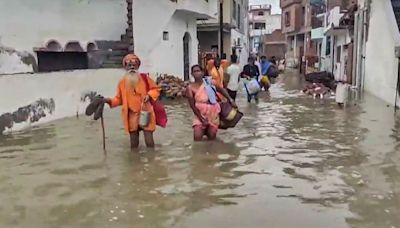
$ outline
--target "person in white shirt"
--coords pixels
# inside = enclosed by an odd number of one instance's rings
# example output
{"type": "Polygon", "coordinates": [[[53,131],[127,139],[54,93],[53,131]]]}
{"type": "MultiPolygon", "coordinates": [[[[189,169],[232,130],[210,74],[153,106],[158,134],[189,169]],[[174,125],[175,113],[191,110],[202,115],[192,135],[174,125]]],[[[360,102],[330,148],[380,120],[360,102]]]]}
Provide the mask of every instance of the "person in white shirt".
{"type": "Polygon", "coordinates": [[[236,97],[239,86],[240,79],[241,69],[237,62],[237,57],[236,55],[232,55],[231,58],[231,65],[227,68],[226,73],[228,75],[229,79],[226,87],[229,95],[234,101],[236,98],[236,97]]]}

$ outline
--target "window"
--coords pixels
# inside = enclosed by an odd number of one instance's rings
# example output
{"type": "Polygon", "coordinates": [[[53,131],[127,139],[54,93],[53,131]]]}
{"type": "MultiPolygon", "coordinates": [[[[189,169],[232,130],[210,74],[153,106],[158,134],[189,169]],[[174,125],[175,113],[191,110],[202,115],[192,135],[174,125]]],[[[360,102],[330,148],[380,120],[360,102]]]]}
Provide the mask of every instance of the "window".
{"type": "Polygon", "coordinates": [[[42,72],[61,71],[66,70],[85,69],[89,69],[89,63],[91,59],[93,53],[97,50],[97,46],[95,43],[89,42],[86,47],[86,51],[82,48],[79,42],[75,41],[68,42],[63,49],[60,44],[55,40],[51,40],[46,44],[46,48],[39,48],[35,50],[37,55],[38,63],[38,72],[42,72]]]}
{"type": "Polygon", "coordinates": [[[337,49],[336,58],[336,62],[339,63],[341,62],[341,46],[338,46],[337,49]]]}
{"type": "Polygon", "coordinates": [[[306,16],[306,12],[305,7],[302,7],[302,12],[301,16],[302,14],[301,26],[304,26],[305,24],[306,16]]]}
{"type": "Polygon", "coordinates": [[[290,26],[291,22],[290,23],[291,19],[290,16],[290,12],[285,12],[285,26],[288,27],[290,26]]]}
{"type": "Polygon", "coordinates": [[[76,52],[72,51],[68,52],[61,52],[41,51],[37,51],[38,63],[38,71],[43,72],[60,71],[65,70],[84,69],[88,69],[88,59],[87,52],[76,52]]]}
{"type": "Polygon", "coordinates": [[[232,18],[234,19],[238,18],[236,16],[236,1],[234,0],[232,2],[232,18]]]}
{"type": "Polygon", "coordinates": [[[255,29],[265,29],[266,27],[265,23],[255,23],[254,28],[255,29]]]}
{"type": "Polygon", "coordinates": [[[329,36],[327,37],[326,46],[326,55],[330,55],[331,53],[331,36],[329,36]]]}
{"type": "Polygon", "coordinates": [[[264,16],[264,12],[263,11],[259,11],[258,14],[258,16],[264,16]]]}
{"type": "Polygon", "coordinates": [[[169,32],[168,31],[164,31],[163,34],[163,40],[165,41],[169,40],[169,32]]]}

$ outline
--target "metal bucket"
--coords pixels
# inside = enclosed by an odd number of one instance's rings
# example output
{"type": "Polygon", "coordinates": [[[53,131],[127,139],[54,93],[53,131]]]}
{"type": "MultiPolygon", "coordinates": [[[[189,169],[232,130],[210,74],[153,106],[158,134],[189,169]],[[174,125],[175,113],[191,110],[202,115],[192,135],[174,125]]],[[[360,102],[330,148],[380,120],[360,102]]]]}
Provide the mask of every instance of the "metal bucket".
{"type": "Polygon", "coordinates": [[[141,110],[143,111],[140,112],[139,121],[139,126],[143,128],[148,126],[150,121],[150,112],[146,111],[141,110]]]}

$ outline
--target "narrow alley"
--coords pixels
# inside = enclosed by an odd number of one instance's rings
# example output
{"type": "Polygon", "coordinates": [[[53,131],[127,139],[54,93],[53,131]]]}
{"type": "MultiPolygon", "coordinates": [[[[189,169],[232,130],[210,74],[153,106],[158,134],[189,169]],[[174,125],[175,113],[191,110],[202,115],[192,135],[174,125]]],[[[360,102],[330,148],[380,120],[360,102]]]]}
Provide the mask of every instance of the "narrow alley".
{"type": "Polygon", "coordinates": [[[191,112],[185,102],[171,102],[167,107],[171,122],[169,128],[157,131],[155,138],[160,143],[153,152],[142,148],[139,154],[130,154],[128,141],[122,133],[119,111],[107,111],[105,115],[107,155],[102,154],[100,124],[83,116],[63,119],[18,133],[7,135],[0,139],[0,227],[247,227],[400,227],[400,132],[400,119],[394,117],[393,110],[376,98],[367,96],[360,105],[339,109],[333,99],[315,100],[300,93],[301,76],[288,73],[271,90],[271,97],[262,96],[259,104],[247,104],[243,94],[239,94],[238,106],[246,115],[236,128],[221,132],[218,141],[211,143],[192,143],[191,112]]]}

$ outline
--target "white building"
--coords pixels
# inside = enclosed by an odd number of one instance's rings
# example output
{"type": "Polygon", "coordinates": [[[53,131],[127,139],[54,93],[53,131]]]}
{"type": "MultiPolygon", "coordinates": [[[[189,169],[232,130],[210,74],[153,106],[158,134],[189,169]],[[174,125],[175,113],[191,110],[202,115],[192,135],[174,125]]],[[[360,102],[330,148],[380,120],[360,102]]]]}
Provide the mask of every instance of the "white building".
{"type": "Polygon", "coordinates": [[[356,5],[346,10],[341,10],[339,6],[334,6],[333,4],[341,3],[336,1],[329,1],[333,6],[327,13],[317,17],[324,21],[324,26],[312,29],[312,39],[320,43],[321,47],[319,51],[321,59],[319,69],[333,72],[337,81],[346,81],[350,83],[356,94],[360,94],[365,91],[378,97],[389,104],[394,105],[400,91],[397,92],[399,79],[399,63],[400,49],[397,56],[395,52],[396,48],[400,46],[400,34],[398,24],[400,18],[396,18],[394,11],[400,12],[400,0],[384,1],[359,0],[356,5]],[[350,22],[350,26],[346,24],[346,20],[350,22]]]}
{"type": "Polygon", "coordinates": [[[266,4],[264,5],[249,5],[249,16],[250,38],[250,45],[252,53],[262,53],[262,46],[263,48],[262,41],[263,41],[262,36],[268,34],[272,34],[276,30],[281,29],[281,14],[272,14],[272,9],[271,5],[266,4]]]}
{"type": "MultiPolygon", "coordinates": [[[[198,62],[197,20],[212,18],[217,14],[217,0],[182,0],[178,1],[154,0],[84,0],[76,1],[54,0],[14,0],[10,1],[0,1],[0,12],[2,19],[0,23],[0,134],[5,113],[11,114],[21,108],[34,103],[40,99],[52,99],[55,106],[54,112],[49,112],[35,124],[82,113],[86,104],[80,101],[82,95],[91,91],[107,96],[114,95],[117,82],[124,73],[120,68],[123,56],[134,49],[142,60],[142,71],[153,74],[160,73],[174,74],[183,78],[190,66],[198,62]]],[[[38,110],[31,110],[28,116],[14,125],[13,129],[19,129],[31,124],[30,116],[38,110]]]]}
{"type": "Polygon", "coordinates": [[[215,19],[203,20],[198,21],[198,35],[200,51],[199,52],[200,58],[206,53],[215,52],[220,53],[222,49],[228,60],[231,55],[235,53],[238,57],[239,64],[243,66],[247,63],[247,59],[249,55],[249,38],[248,17],[247,13],[248,5],[248,0],[233,0],[231,1],[223,1],[222,8],[223,14],[222,18],[223,36],[223,47],[221,47],[220,38],[220,22],[219,13],[220,9],[218,6],[218,12],[215,19]]]}
{"type": "Polygon", "coordinates": [[[189,79],[189,67],[198,63],[198,53],[197,20],[203,20],[217,17],[218,9],[217,0],[179,0],[174,2],[163,0],[135,0],[133,6],[134,10],[133,17],[133,21],[135,45],[135,51],[143,60],[143,69],[155,73],[169,73],[189,79]]]}
{"type": "MultiPolygon", "coordinates": [[[[357,38],[359,42],[359,50],[357,54],[358,58],[357,65],[357,76],[356,85],[360,88],[378,97],[389,104],[394,105],[399,92],[395,92],[398,84],[399,60],[395,53],[395,49],[400,46],[400,36],[398,24],[399,18],[397,18],[397,23],[394,10],[399,11],[400,5],[398,0],[386,1],[372,1],[368,4],[369,1],[364,0],[359,2],[360,8],[357,14],[357,28],[359,35],[357,38]],[[369,7],[370,13],[366,13],[369,7]],[[365,59],[361,57],[363,55],[365,59]]],[[[398,106],[400,102],[396,102],[398,106]]]]}

